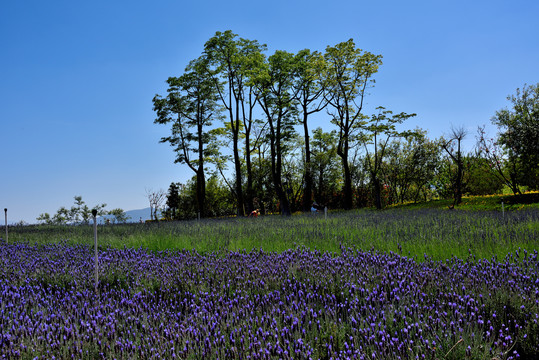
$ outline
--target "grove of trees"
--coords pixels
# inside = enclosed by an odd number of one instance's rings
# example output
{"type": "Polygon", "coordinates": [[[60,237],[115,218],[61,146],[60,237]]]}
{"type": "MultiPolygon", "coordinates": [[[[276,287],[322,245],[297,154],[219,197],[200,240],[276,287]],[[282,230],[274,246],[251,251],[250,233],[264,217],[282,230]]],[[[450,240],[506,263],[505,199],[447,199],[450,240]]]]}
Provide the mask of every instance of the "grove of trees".
{"type": "Polygon", "coordinates": [[[173,219],[233,215],[243,216],[258,208],[262,213],[277,212],[287,216],[296,211],[309,211],[313,202],[332,208],[352,209],[356,207],[373,206],[380,209],[390,204],[423,201],[435,198],[452,198],[457,207],[464,194],[487,194],[501,191],[504,185],[516,194],[525,189],[537,189],[539,185],[539,84],[517,89],[516,94],[508,97],[514,107],[496,112],[491,122],[500,129],[496,137],[490,138],[483,127],[477,130],[477,146],[466,153],[462,146],[463,139],[471,135],[463,128],[451,128],[448,136],[429,140],[425,129],[405,129],[405,121],[416,114],[396,113],[379,105],[374,114],[365,114],[364,102],[374,85],[374,77],[382,64],[382,56],[360,49],[352,39],[326,48],[324,52],[305,49],[296,54],[279,50],[268,56],[266,45],[239,36],[228,30],[216,34],[205,43],[201,55],[189,63],[183,74],[167,79],[167,94],[154,96],[155,123],[170,126],[170,135],[162,138],[161,142],[168,143],[176,154],[176,162],[193,171],[193,178],[184,184],[172,183],[168,190],[165,216],[173,219]],[[311,130],[314,114],[327,123],[311,130]]]}
{"type": "Polygon", "coordinates": [[[107,222],[112,221],[112,223],[124,223],[131,218],[120,208],[116,208],[108,211],[105,209],[107,205],[104,203],[98,204],[91,208],[82,200],[82,196],[74,196],[74,204],[69,209],[64,206],[60,207],[55,214],[51,216],[49,213],[42,213],[35,219],[41,223],[49,225],[84,224],[89,224],[92,217],[92,210],[96,210],[98,216],[109,216],[105,218],[107,222]]]}

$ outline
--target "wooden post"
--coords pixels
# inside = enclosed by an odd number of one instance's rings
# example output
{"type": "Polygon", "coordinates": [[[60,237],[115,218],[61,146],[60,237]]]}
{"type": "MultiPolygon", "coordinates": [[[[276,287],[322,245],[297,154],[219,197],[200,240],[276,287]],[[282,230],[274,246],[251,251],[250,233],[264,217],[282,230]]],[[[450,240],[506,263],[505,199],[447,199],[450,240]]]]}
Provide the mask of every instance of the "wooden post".
{"type": "Polygon", "coordinates": [[[97,220],[96,218],[97,214],[97,210],[93,208],[92,213],[94,221],[94,235],[95,255],[95,291],[97,295],[98,289],[98,258],[97,237],[97,220]]]}
{"type": "Polygon", "coordinates": [[[8,242],[8,231],[7,214],[7,208],[4,209],[5,213],[5,228],[6,238],[5,240],[7,244],[8,242]]]}

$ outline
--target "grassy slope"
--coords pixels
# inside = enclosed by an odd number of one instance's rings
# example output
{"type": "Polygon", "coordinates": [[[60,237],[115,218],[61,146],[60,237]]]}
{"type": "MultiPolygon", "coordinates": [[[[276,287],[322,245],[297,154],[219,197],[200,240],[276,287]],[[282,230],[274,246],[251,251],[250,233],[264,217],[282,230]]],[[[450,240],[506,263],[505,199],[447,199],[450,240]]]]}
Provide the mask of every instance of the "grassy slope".
{"type": "MultiPolygon", "coordinates": [[[[535,191],[533,192],[528,192],[521,195],[509,195],[503,194],[480,196],[464,196],[461,204],[456,208],[459,210],[465,210],[480,211],[485,210],[502,211],[502,202],[503,204],[503,210],[508,211],[528,209],[539,209],[539,191],[535,191]]],[[[391,206],[391,208],[410,209],[422,209],[427,208],[448,209],[453,202],[453,199],[443,199],[426,202],[416,203],[411,203],[400,205],[391,206]]]]}

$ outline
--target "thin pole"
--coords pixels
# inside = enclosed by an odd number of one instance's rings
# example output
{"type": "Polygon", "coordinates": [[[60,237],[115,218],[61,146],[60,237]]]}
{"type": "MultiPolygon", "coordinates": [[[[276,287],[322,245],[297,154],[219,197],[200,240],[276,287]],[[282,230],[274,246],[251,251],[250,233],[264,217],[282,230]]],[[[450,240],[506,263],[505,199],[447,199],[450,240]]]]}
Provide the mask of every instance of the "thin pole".
{"type": "Polygon", "coordinates": [[[325,220],[327,220],[327,206],[324,207],[325,220]]]}
{"type": "Polygon", "coordinates": [[[8,242],[8,231],[7,214],[7,208],[4,209],[5,213],[5,226],[6,240],[5,238],[6,242],[7,244],[8,242]]]}
{"type": "Polygon", "coordinates": [[[98,258],[97,237],[97,222],[96,218],[97,214],[97,210],[93,209],[92,212],[94,223],[94,234],[95,254],[95,291],[97,295],[98,287],[98,258]]]}

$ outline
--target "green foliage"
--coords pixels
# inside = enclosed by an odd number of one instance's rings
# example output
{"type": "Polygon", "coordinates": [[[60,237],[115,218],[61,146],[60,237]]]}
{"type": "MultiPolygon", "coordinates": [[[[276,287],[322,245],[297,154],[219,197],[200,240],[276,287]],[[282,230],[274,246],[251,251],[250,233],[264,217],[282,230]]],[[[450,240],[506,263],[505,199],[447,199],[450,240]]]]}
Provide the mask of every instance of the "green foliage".
{"type": "Polygon", "coordinates": [[[106,214],[114,216],[113,217],[113,223],[124,223],[131,218],[130,216],[126,215],[126,214],[123,209],[119,208],[116,208],[110,211],[106,214]]]}
{"type": "Polygon", "coordinates": [[[330,106],[334,109],[332,123],[337,126],[339,135],[338,140],[337,153],[342,160],[344,184],[344,209],[351,209],[353,204],[352,183],[352,176],[349,161],[349,153],[353,138],[359,129],[362,121],[366,118],[362,111],[364,99],[368,85],[374,83],[372,77],[377,71],[382,62],[382,55],[375,55],[357,48],[354,42],[351,38],[346,42],[340,43],[333,47],[328,46],[324,55],[327,65],[323,81],[324,85],[327,90],[326,98],[330,106]]]}
{"type": "Polygon", "coordinates": [[[500,129],[499,140],[505,150],[508,158],[514,167],[518,168],[519,180],[520,184],[529,186],[533,189],[539,188],[539,83],[531,86],[524,85],[522,89],[517,89],[515,95],[511,95],[506,98],[512,103],[512,110],[504,109],[497,111],[492,121],[500,129]]]}
{"type": "Polygon", "coordinates": [[[491,168],[489,162],[485,159],[472,157],[468,157],[465,161],[468,165],[468,169],[465,173],[463,193],[470,195],[486,195],[497,194],[501,192],[504,184],[502,179],[496,176],[491,176],[491,168]]]}
{"type": "Polygon", "coordinates": [[[436,173],[440,166],[441,156],[441,147],[439,141],[427,139],[426,132],[420,129],[416,129],[413,133],[407,135],[402,138],[395,139],[388,145],[387,154],[387,159],[382,166],[382,171],[385,182],[389,188],[389,194],[387,200],[389,204],[402,203],[409,201],[417,202],[430,200],[434,196],[432,189],[436,177],[436,173]]]}
{"type": "Polygon", "coordinates": [[[314,181],[315,195],[315,200],[320,204],[328,205],[332,208],[340,206],[338,194],[342,185],[340,175],[341,170],[337,160],[337,135],[335,130],[329,132],[325,132],[319,127],[313,131],[312,146],[312,168],[314,181]]]}
{"type": "MultiPolygon", "coordinates": [[[[82,199],[82,196],[74,196],[75,204],[69,209],[63,206],[57,210],[57,213],[51,217],[50,213],[42,213],[35,219],[41,223],[51,225],[79,224],[81,223],[88,224],[91,218],[91,210],[82,199]]],[[[105,203],[97,205],[91,208],[96,210],[99,217],[107,214],[105,203]]]]}
{"type": "Polygon", "coordinates": [[[383,163],[385,159],[387,146],[390,139],[394,137],[398,137],[406,135],[411,136],[414,134],[407,132],[401,133],[396,130],[396,125],[401,123],[407,119],[416,115],[403,113],[393,115],[392,111],[386,110],[382,107],[378,107],[379,113],[372,115],[371,120],[362,122],[361,127],[363,132],[359,138],[365,149],[366,155],[365,160],[366,168],[369,172],[370,180],[373,192],[374,202],[377,209],[382,209],[383,205],[382,198],[382,181],[381,176],[383,163]]]}
{"type": "MultiPolygon", "coordinates": [[[[491,194],[499,191],[502,183],[518,195],[523,184],[531,190],[539,186],[538,111],[539,85],[525,87],[509,98],[514,108],[499,111],[492,120],[502,131],[498,139],[488,139],[481,128],[474,157],[461,149],[461,142],[467,134],[463,127],[453,129],[447,138],[429,140],[423,130],[401,130],[399,125],[414,114],[394,114],[380,106],[379,113],[368,117],[362,112],[365,98],[382,63],[382,56],[360,49],[352,39],[327,47],[324,53],[304,48],[295,54],[285,51],[275,51],[270,57],[265,54],[267,47],[255,40],[245,39],[229,30],[217,33],[205,43],[201,56],[190,63],[181,76],[168,78],[168,96],[154,96],[155,124],[171,124],[171,135],[160,140],[171,144],[176,154],[176,162],[188,165],[196,174],[196,198],[184,197],[183,215],[175,215],[179,200],[171,194],[168,218],[189,218],[200,212],[203,217],[229,213],[228,199],[233,199],[238,217],[257,208],[263,213],[279,212],[289,214],[297,210],[307,210],[313,200],[339,208],[374,206],[378,208],[397,203],[453,197],[455,206],[460,203],[464,194],[491,194]],[[216,204],[223,204],[223,209],[204,210],[212,201],[205,201],[207,176],[212,170],[221,176],[226,185],[216,204]],[[329,116],[325,120],[334,126],[334,130],[309,130],[308,116],[325,109],[329,116]]],[[[69,220],[71,210],[63,208],[56,215],[42,214],[40,221],[61,223],[69,220]]],[[[88,212],[81,211],[81,221],[88,221],[88,212]]]]}
{"type": "MultiPolygon", "coordinates": [[[[196,188],[196,177],[194,177],[185,184],[177,183],[171,183],[167,196],[167,209],[164,214],[166,220],[183,220],[194,219],[198,217],[197,209],[196,188]]],[[[216,175],[212,175],[205,183],[205,202],[204,207],[206,210],[206,216],[211,217],[215,217],[230,216],[234,214],[234,199],[231,193],[227,187],[221,183],[216,175]]]]}

